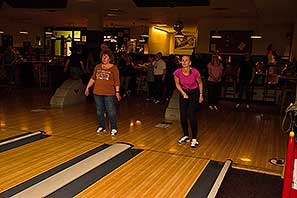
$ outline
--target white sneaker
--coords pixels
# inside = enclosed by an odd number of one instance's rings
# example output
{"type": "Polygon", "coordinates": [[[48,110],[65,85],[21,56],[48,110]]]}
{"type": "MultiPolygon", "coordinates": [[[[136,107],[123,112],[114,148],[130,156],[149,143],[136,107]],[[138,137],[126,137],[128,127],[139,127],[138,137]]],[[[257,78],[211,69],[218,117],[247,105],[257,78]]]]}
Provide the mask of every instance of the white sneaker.
{"type": "Polygon", "coordinates": [[[157,104],[161,102],[159,100],[155,100],[154,103],[157,104]]]}
{"type": "Polygon", "coordinates": [[[209,109],[212,110],[214,109],[213,106],[209,105],[209,109]]]}
{"type": "Polygon", "coordinates": [[[185,136],[181,137],[178,141],[179,144],[182,144],[186,142],[190,142],[188,141],[190,140],[188,136],[185,136]]]}
{"type": "Polygon", "coordinates": [[[117,135],[118,131],[116,129],[112,129],[111,132],[112,137],[113,136],[117,135]]]}
{"type": "Polygon", "coordinates": [[[196,148],[198,145],[199,144],[197,140],[196,139],[192,139],[191,143],[191,147],[196,148]]]}
{"type": "Polygon", "coordinates": [[[218,109],[216,105],[213,105],[213,107],[215,110],[219,110],[218,109]]]}
{"type": "Polygon", "coordinates": [[[97,129],[97,133],[101,133],[106,131],[106,129],[102,127],[100,127],[97,129]]]}

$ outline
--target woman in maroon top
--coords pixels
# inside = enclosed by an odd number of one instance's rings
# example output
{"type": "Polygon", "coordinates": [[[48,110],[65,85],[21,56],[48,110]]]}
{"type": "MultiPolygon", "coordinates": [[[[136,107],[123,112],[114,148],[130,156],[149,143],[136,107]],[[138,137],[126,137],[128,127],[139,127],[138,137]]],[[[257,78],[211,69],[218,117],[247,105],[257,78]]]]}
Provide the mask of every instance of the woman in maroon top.
{"type": "Polygon", "coordinates": [[[120,86],[119,71],[116,65],[112,64],[114,59],[112,54],[110,50],[106,50],[101,52],[101,58],[102,64],[97,64],[95,68],[92,76],[87,86],[85,91],[85,95],[88,96],[89,94],[89,88],[94,85],[93,93],[96,106],[99,125],[97,132],[100,133],[106,131],[105,121],[104,114],[106,110],[109,118],[111,129],[111,135],[113,136],[118,133],[117,128],[116,112],[115,101],[115,95],[119,102],[121,98],[120,93],[120,86]]]}
{"type": "Polygon", "coordinates": [[[218,110],[217,106],[220,92],[221,87],[221,83],[223,72],[223,66],[220,62],[219,57],[218,55],[214,54],[211,61],[207,66],[208,72],[208,97],[209,109],[212,110],[218,110]]]}

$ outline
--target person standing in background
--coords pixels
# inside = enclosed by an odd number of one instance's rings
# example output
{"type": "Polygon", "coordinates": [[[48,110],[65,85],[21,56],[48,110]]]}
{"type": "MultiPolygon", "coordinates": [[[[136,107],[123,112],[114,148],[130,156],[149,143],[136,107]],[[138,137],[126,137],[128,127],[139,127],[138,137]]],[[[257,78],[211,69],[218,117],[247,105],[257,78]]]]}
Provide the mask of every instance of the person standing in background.
{"type": "Polygon", "coordinates": [[[164,96],[163,98],[167,101],[169,101],[172,95],[175,88],[175,84],[173,72],[179,67],[179,63],[176,55],[172,54],[170,56],[169,54],[168,60],[166,63],[166,72],[164,84],[164,96]]]}
{"type": "Polygon", "coordinates": [[[243,96],[245,96],[246,108],[249,109],[250,107],[251,97],[250,88],[252,83],[253,83],[255,75],[255,70],[254,63],[251,58],[251,55],[247,53],[244,57],[242,61],[238,70],[237,77],[237,82],[239,85],[239,96],[238,94],[239,102],[235,105],[235,109],[239,109],[240,105],[243,101],[243,96]]]}
{"type": "Polygon", "coordinates": [[[7,48],[7,50],[5,50],[4,55],[3,61],[5,70],[6,72],[6,80],[11,84],[15,84],[16,82],[16,64],[15,64],[17,59],[17,55],[15,51],[11,45],[10,44],[7,48]]]}
{"type": "Polygon", "coordinates": [[[146,78],[148,87],[148,96],[146,100],[149,101],[149,100],[153,100],[153,95],[154,91],[153,93],[154,87],[154,68],[153,63],[154,59],[153,56],[149,56],[148,58],[148,62],[146,63],[145,64],[147,68],[147,74],[146,78]]]}
{"type": "Polygon", "coordinates": [[[71,79],[81,79],[82,75],[86,73],[86,70],[84,64],[82,60],[81,54],[79,54],[78,49],[72,47],[71,49],[72,53],[71,54],[67,60],[64,67],[64,72],[65,72],[69,71],[71,79]]]}
{"type": "Polygon", "coordinates": [[[154,95],[155,99],[154,101],[156,104],[161,102],[163,90],[163,87],[166,74],[166,64],[164,60],[162,58],[162,53],[160,52],[158,52],[155,57],[155,61],[153,62],[154,68],[154,82],[155,80],[154,87],[154,95]]]}
{"type": "Polygon", "coordinates": [[[119,101],[121,100],[120,91],[120,84],[119,71],[116,65],[114,65],[114,58],[110,50],[103,50],[100,55],[102,63],[101,64],[97,64],[87,86],[85,90],[85,95],[88,96],[90,87],[94,85],[93,92],[96,106],[99,125],[98,130],[97,128],[97,133],[101,133],[106,131],[105,120],[104,115],[106,110],[108,115],[111,129],[111,135],[114,136],[118,133],[117,126],[115,98],[119,101]]]}
{"type": "Polygon", "coordinates": [[[130,95],[131,93],[131,82],[134,71],[134,65],[132,57],[126,52],[122,52],[118,61],[118,66],[120,73],[120,82],[122,90],[123,95],[122,93],[123,98],[130,95]]]}
{"type": "Polygon", "coordinates": [[[208,97],[209,109],[212,110],[218,110],[217,105],[219,97],[219,95],[221,87],[221,82],[223,71],[223,65],[220,63],[218,55],[213,54],[211,62],[207,65],[208,73],[208,97]]]}
{"type": "Polygon", "coordinates": [[[189,117],[191,127],[192,135],[191,147],[195,147],[199,144],[197,140],[198,126],[196,113],[198,109],[198,103],[203,103],[203,85],[199,71],[197,69],[190,67],[191,65],[190,56],[182,56],[182,68],[178,68],[174,73],[174,77],[177,90],[180,92],[179,102],[180,104],[180,115],[181,125],[183,130],[184,136],[179,139],[178,142],[180,145],[190,140],[188,129],[188,119],[189,117]]]}

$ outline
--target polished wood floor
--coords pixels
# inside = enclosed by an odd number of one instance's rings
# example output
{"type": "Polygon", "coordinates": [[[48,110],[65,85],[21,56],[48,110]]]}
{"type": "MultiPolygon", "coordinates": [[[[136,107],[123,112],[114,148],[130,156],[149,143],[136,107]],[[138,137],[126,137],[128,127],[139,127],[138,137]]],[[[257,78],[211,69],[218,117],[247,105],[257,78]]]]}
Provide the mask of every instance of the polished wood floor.
{"type": "Polygon", "coordinates": [[[164,121],[164,114],[167,104],[156,104],[146,101],[141,97],[131,97],[123,99],[118,105],[118,123],[119,135],[112,137],[107,133],[100,135],[96,135],[97,121],[95,106],[92,100],[82,104],[63,108],[50,108],[49,103],[51,93],[47,90],[33,88],[29,89],[0,88],[0,140],[31,131],[43,130],[52,136],[42,140],[0,153],[0,192],[4,191],[50,169],[92,149],[104,143],[109,144],[117,142],[127,142],[144,151],[81,193],[76,197],[185,197],[197,178],[201,173],[210,159],[223,162],[227,159],[231,159],[234,166],[250,170],[270,173],[276,175],[282,175],[283,169],[270,163],[269,158],[285,158],[287,143],[287,134],[281,131],[281,117],[276,106],[268,105],[253,104],[249,111],[244,110],[234,111],[234,103],[224,101],[220,102],[219,111],[210,111],[204,103],[198,114],[199,129],[198,140],[200,144],[198,148],[190,148],[189,144],[180,145],[176,142],[182,134],[179,122],[173,120],[171,126],[165,129],[154,127],[160,122],[164,121]]]}

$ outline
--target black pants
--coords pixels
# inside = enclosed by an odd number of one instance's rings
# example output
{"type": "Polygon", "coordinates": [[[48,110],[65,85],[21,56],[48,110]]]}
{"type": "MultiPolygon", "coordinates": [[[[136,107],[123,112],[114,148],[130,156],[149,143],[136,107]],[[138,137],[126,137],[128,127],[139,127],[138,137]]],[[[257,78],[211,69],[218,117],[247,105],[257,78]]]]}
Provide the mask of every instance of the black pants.
{"type": "Polygon", "coordinates": [[[185,92],[189,97],[188,99],[184,99],[182,95],[180,94],[179,100],[180,104],[180,116],[181,124],[184,134],[184,136],[189,136],[188,127],[188,120],[189,118],[192,133],[192,137],[193,139],[197,139],[198,127],[197,117],[197,113],[199,101],[199,92],[198,87],[197,89],[189,90],[184,90],[185,92]]]}
{"type": "Polygon", "coordinates": [[[149,81],[147,82],[148,86],[148,98],[153,98],[154,97],[154,93],[155,83],[153,81],[149,81]]]}
{"type": "Polygon", "coordinates": [[[208,101],[209,105],[216,105],[218,102],[221,86],[221,83],[219,82],[214,82],[208,81],[208,101]]]}
{"type": "Polygon", "coordinates": [[[163,87],[163,83],[162,79],[163,75],[154,75],[154,96],[156,100],[162,100],[163,87]]]}
{"type": "Polygon", "coordinates": [[[239,93],[238,97],[241,102],[244,101],[248,104],[249,104],[251,100],[250,85],[249,81],[240,81],[239,86],[239,93]],[[244,98],[245,95],[245,100],[244,98]]]}

